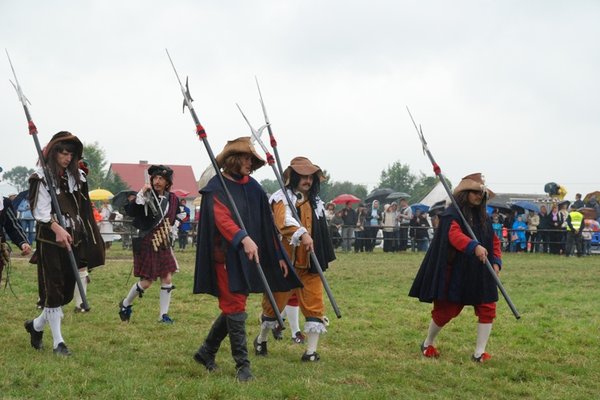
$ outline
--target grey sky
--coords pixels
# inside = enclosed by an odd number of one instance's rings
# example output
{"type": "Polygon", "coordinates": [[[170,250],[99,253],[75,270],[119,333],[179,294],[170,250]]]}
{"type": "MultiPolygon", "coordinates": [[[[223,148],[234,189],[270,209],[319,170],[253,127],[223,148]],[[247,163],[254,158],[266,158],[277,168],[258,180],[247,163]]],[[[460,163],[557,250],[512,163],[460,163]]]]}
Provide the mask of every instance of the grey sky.
{"type": "MultiPolygon", "coordinates": [[[[334,181],[348,180],[374,188],[382,170],[397,160],[410,165],[413,172],[433,173],[404,107],[408,105],[423,129],[433,154],[454,185],[465,174],[482,170],[491,188],[499,192],[543,192],[543,184],[554,181],[567,187],[568,197],[600,189],[597,152],[600,147],[599,79],[600,61],[600,1],[310,1],[0,1],[0,6],[0,44],[9,50],[23,88],[32,103],[31,110],[43,143],[58,130],[70,130],[87,143],[98,142],[111,162],[138,162],[192,164],[198,178],[209,161],[202,145],[196,138],[191,117],[181,113],[182,97],[164,51],[168,47],[181,76],[189,76],[195,107],[216,154],[228,139],[250,134],[235,106],[237,101],[256,127],[263,123],[253,76],[259,79],[284,164],[296,155],[305,155],[329,171],[334,181]]],[[[5,59],[0,67],[0,121],[3,141],[0,153],[0,165],[6,170],[18,165],[34,166],[35,153],[22,110],[9,81],[10,69],[5,59]]],[[[273,178],[269,168],[256,172],[256,179],[273,178]]]]}

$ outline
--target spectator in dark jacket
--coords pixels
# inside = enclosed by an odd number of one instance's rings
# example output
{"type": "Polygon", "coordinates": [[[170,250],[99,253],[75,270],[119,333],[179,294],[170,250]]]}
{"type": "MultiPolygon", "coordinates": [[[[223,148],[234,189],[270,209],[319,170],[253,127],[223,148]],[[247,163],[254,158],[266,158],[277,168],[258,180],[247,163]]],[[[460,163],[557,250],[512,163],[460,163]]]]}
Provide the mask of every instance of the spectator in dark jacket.
{"type": "Polygon", "coordinates": [[[427,219],[427,215],[420,210],[418,208],[410,222],[410,236],[413,242],[413,249],[416,249],[416,251],[427,251],[429,244],[429,232],[430,225],[427,219]]]}
{"type": "Polygon", "coordinates": [[[356,211],[352,207],[351,202],[347,202],[345,207],[342,211],[342,217],[344,224],[342,228],[342,251],[350,251],[352,244],[352,240],[354,232],[355,227],[357,222],[357,215],[356,211]]]}
{"type": "Polygon", "coordinates": [[[370,207],[367,211],[365,219],[365,250],[368,252],[372,252],[375,246],[378,231],[380,227],[381,219],[381,213],[378,200],[374,200],[370,207]]]}
{"type": "Polygon", "coordinates": [[[550,229],[552,229],[552,223],[550,215],[548,214],[546,206],[542,205],[540,208],[539,216],[538,235],[538,239],[539,247],[537,251],[545,254],[549,252],[550,234],[550,229]]]}

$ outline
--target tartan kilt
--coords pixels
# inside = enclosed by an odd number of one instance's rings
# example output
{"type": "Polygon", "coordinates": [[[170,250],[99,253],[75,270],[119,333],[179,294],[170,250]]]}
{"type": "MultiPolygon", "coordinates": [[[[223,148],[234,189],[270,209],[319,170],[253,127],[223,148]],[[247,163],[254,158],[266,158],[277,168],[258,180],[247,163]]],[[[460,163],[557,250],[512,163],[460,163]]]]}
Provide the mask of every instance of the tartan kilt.
{"type": "Polygon", "coordinates": [[[155,252],[152,243],[152,232],[142,239],[139,252],[134,252],[134,276],[153,281],[177,270],[177,264],[172,249],[167,246],[162,246],[155,252]]]}

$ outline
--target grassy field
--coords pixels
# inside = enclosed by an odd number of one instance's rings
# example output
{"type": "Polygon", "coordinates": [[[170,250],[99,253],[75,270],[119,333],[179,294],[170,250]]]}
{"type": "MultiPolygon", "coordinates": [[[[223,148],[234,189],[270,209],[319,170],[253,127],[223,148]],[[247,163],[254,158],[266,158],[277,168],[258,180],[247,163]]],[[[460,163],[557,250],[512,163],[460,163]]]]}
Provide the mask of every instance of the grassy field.
{"type": "MultiPolygon", "coordinates": [[[[322,338],[319,348],[322,360],[315,364],[300,363],[303,348],[290,342],[288,330],[284,342],[269,341],[269,356],[265,358],[250,357],[255,380],[247,384],[237,384],[227,339],[217,357],[221,370],[210,375],[191,359],[218,313],[216,300],[209,296],[191,294],[194,254],[192,249],[177,254],[182,271],[173,278],[176,285],[170,314],[176,320],[173,326],[158,325],[158,285],[153,286],[143,298],[136,301],[131,323],[120,323],[116,306],[134,281],[126,283],[131,269],[131,254],[117,247],[109,250],[107,265],[93,272],[89,288],[90,314],[74,314],[72,305],[66,306],[62,333],[73,354],[69,359],[53,356],[51,335],[47,326],[44,339],[45,349],[38,352],[31,348],[22,322],[39,314],[35,307],[37,296],[35,268],[18,258],[13,260],[12,285],[18,299],[8,291],[0,291],[0,398],[5,399],[72,399],[87,398],[110,399],[246,399],[414,399],[418,398],[451,399],[516,399],[600,399],[600,313],[596,304],[600,295],[600,257],[588,257],[583,259],[521,254],[507,254],[501,279],[523,317],[517,322],[502,299],[499,303],[498,315],[488,347],[493,359],[482,366],[470,361],[476,334],[476,319],[469,307],[441,332],[437,345],[443,356],[436,360],[421,358],[418,349],[428,327],[430,306],[408,297],[407,293],[422,256],[418,254],[341,254],[326,274],[344,316],[337,320],[331,310],[329,333],[322,338]]],[[[248,303],[248,330],[250,341],[257,334],[260,296],[252,294],[248,303]]]]}

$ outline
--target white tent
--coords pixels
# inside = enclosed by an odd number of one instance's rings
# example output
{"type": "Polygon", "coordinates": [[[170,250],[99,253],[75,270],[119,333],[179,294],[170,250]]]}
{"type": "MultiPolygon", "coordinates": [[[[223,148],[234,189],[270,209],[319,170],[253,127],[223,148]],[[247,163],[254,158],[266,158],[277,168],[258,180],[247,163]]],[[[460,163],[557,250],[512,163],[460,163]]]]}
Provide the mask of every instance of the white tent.
{"type": "Polygon", "coordinates": [[[13,185],[7,182],[1,182],[0,185],[0,195],[3,196],[7,197],[12,194],[16,194],[19,193],[18,189],[13,185]]]}
{"type": "Polygon", "coordinates": [[[439,201],[444,200],[448,201],[448,196],[441,182],[438,182],[434,188],[418,203],[424,204],[431,207],[434,204],[439,201]]]}

